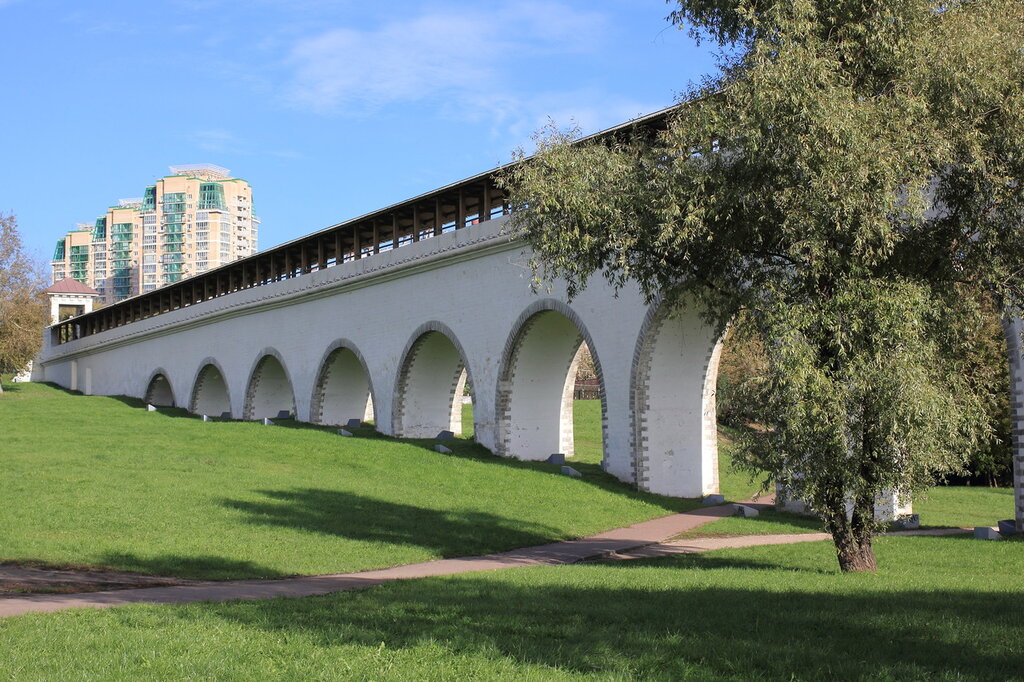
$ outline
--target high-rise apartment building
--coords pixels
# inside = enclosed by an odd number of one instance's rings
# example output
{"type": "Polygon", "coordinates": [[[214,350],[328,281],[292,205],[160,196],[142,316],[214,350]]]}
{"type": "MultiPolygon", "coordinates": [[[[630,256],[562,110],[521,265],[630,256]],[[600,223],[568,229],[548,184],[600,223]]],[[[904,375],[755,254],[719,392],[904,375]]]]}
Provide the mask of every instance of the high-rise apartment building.
{"type": "Polygon", "coordinates": [[[80,223],[57,242],[52,264],[54,283],[68,276],[99,291],[101,303],[115,302],[250,255],[257,251],[259,219],[253,214],[252,189],[246,181],[230,177],[229,170],[210,164],[170,167],[171,173],[147,187],[142,198],[121,200],[91,225],[80,223]]]}

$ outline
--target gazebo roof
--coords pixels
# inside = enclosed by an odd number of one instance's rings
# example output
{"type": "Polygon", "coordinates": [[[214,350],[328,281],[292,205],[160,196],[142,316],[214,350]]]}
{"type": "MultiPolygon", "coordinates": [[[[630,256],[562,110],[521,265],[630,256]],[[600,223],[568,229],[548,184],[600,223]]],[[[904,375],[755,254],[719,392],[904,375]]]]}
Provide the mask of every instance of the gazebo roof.
{"type": "Polygon", "coordinates": [[[55,283],[43,291],[47,294],[65,294],[88,295],[100,296],[98,291],[72,278],[65,278],[55,283]]]}

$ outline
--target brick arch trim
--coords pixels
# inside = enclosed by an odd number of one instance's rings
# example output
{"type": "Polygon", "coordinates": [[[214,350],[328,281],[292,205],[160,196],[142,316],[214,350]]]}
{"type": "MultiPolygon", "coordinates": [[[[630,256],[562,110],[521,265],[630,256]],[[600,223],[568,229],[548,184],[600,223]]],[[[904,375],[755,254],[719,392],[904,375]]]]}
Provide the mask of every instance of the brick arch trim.
{"type": "Polygon", "coordinates": [[[287,365],[282,354],[275,347],[265,347],[258,352],[255,360],[252,364],[248,373],[248,377],[245,390],[245,402],[243,406],[243,419],[249,420],[252,409],[252,401],[255,389],[258,384],[253,382],[257,373],[266,357],[271,356],[275,358],[280,364],[284,372],[291,391],[291,400],[293,413],[295,409],[295,392],[294,383],[287,365]]]}
{"type": "Polygon", "coordinates": [[[335,352],[343,349],[351,351],[356,357],[366,374],[368,380],[371,399],[375,407],[378,404],[374,381],[364,357],[356,345],[346,338],[340,338],[330,344],[321,357],[313,387],[310,404],[310,422],[319,424],[322,411],[322,403],[323,385],[327,378],[328,370],[328,362],[335,352]]]}
{"type": "Polygon", "coordinates": [[[161,366],[159,366],[150,374],[146,386],[145,393],[142,399],[148,402],[150,397],[150,391],[157,376],[162,376],[167,383],[172,395],[172,399],[175,407],[179,405],[179,400],[172,383],[169,378],[168,372],[161,366]]]}
{"type": "MultiPolygon", "coordinates": [[[[648,483],[646,452],[643,445],[646,440],[646,422],[645,417],[648,398],[648,383],[653,355],[653,347],[661,326],[669,318],[672,308],[663,293],[653,300],[648,309],[638,335],[631,367],[630,386],[630,407],[631,419],[630,442],[631,458],[633,466],[634,482],[638,489],[645,490],[648,483]]],[[[715,340],[706,351],[702,359],[702,374],[707,382],[710,372],[717,377],[720,354],[724,337],[731,323],[726,323],[715,336],[715,340]]]]}
{"type": "Polygon", "coordinates": [[[200,382],[207,368],[211,366],[217,369],[224,381],[226,391],[230,402],[230,384],[227,379],[227,376],[219,362],[214,357],[205,357],[199,364],[192,383],[192,388],[188,408],[189,411],[194,413],[200,387],[200,382]]]}
{"type": "Polygon", "coordinates": [[[424,336],[431,332],[441,333],[452,343],[458,353],[467,374],[467,378],[474,390],[477,385],[474,381],[469,359],[462,345],[457,336],[450,327],[439,321],[433,320],[420,325],[410,336],[401,354],[401,359],[395,380],[393,393],[391,422],[392,426],[392,433],[397,433],[401,426],[402,413],[404,400],[404,386],[407,379],[407,374],[417,346],[424,336]]]}
{"type": "MultiPolygon", "coordinates": [[[[510,416],[510,390],[507,386],[514,376],[518,350],[523,338],[528,332],[534,318],[541,312],[552,311],[560,313],[573,323],[590,350],[600,390],[602,425],[602,443],[608,443],[607,400],[604,378],[599,352],[591,334],[581,318],[568,304],[557,299],[547,298],[532,302],[517,318],[507,339],[502,353],[495,398],[496,422],[499,427],[495,444],[499,454],[504,456],[508,436],[507,427],[510,416]]],[[[602,469],[605,464],[606,453],[602,454],[602,469]]]]}

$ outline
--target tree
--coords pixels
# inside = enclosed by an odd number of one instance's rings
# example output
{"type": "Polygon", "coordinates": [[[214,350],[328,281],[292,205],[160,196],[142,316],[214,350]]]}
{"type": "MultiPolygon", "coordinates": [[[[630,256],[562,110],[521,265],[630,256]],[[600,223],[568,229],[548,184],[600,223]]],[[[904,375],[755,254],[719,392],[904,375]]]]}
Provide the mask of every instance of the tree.
{"type": "Polygon", "coordinates": [[[39,268],[24,252],[15,216],[0,213],[0,372],[20,371],[40,350],[42,330],[48,322],[49,313],[45,296],[42,292],[46,285],[39,268]]]}
{"type": "Polygon", "coordinates": [[[710,322],[722,325],[740,315],[766,351],[765,385],[756,417],[765,427],[742,441],[742,465],[783,481],[818,512],[833,538],[842,570],[873,570],[874,499],[888,489],[913,498],[946,472],[956,471],[990,434],[985,412],[987,379],[970,359],[983,313],[981,301],[991,294],[1012,312],[1024,304],[1019,274],[1024,271],[1024,183],[1024,5],[1017,0],[675,0],[670,21],[722,46],[720,74],[691,89],[661,131],[643,127],[585,142],[551,127],[538,136],[537,156],[513,167],[505,179],[513,204],[512,228],[532,244],[539,279],[562,276],[574,296],[597,271],[618,287],[635,280],[648,297],[699,305],[710,322]]]}

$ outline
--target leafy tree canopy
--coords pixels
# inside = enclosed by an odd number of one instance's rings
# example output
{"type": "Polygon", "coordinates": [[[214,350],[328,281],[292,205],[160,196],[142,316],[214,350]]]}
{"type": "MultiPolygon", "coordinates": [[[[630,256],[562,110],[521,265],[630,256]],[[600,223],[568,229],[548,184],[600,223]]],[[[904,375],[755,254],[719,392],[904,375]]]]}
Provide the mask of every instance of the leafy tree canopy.
{"type": "Polygon", "coordinates": [[[987,295],[1018,311],[1024,302],[1019,273],[1024,271],[1024,195],[1024,4],[1017,0],[982,0],[944,3],[927,0],[674,0],[671,22],[721,46],[721,73],[693,88],[662,131],[643,130],[573,145],[576,135],[551,129],[539,136],[537,156],[514,167],[505,180],[514,196],[513,228],[532,243],[541,276],[566,278],[573,295],[598,271],[619,287],[636,281],[649,298],[694,302],[722,326],[744,310],[750,333],[763,341],[768,361],[758,419],[767,428],[744,442],[744,463],[786,481],[793,493],[812,502],[833,535],[843,569],[872,569],[873,501],[886,489],[912,496],[958,466],[987,434],[983,408],[991,382],[978,363],[968,361],[987,295]]]}
{"type": "Polygon", "coordinates": [[[20,371],[40,350],[42,329],[48,323],[48,311],[45,296],[41,293],[46,285],[38,267],[24,252],[15,217],[0,213],[0,372],[20,371]]]}

